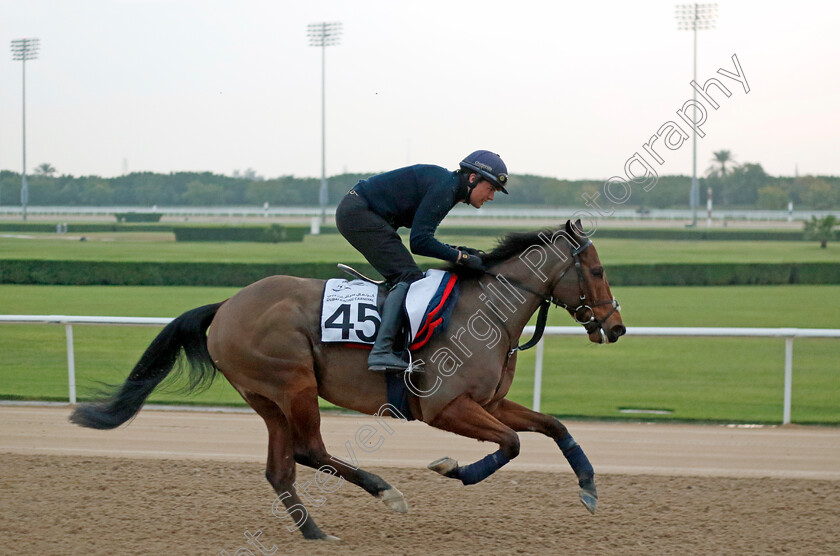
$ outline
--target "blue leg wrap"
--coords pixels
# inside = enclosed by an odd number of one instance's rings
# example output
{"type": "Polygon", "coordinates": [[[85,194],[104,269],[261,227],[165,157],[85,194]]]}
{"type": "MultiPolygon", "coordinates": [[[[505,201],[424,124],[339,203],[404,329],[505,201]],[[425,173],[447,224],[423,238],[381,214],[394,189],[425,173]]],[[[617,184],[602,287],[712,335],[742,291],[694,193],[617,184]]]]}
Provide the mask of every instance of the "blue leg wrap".
{"type": "Polygon", "coordinates": [[[594,471],[591,464],[581,448],[570,434],[562,440],[556,442],[561,451],[568,461],[579,480],[591,479],[594,475],[594,471]]]}
{"type": "Polygon", "coordinates": [[[485,479],[510,461],[499,449],[497,451],[474,463],[464,466],[459,466],[457,469],[458,477],[464,485],[468,485],[475,484],[485,479]]]}

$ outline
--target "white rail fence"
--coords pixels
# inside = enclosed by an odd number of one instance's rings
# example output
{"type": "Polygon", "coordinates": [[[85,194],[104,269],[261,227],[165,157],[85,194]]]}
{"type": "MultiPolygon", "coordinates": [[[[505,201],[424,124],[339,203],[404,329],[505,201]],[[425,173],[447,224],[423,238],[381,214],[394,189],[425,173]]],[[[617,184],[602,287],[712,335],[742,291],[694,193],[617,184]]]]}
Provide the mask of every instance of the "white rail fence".
{"type": "MultiPolygon", "coordinates": [[[[793,339],[798,338],[840,338],[840,329],[759,328],[676,327],[627,327],[627,336],[670,337],[738,337],[761,338],[785,338],[785,346],[783,413],[782,423],[788,425],[791,421],[792,379],[793,363],[793,339]]],[[[541,396],[544,341],[540,340],[537,346],[534,387],[533,409],[539,412],[541,396]]],[[[545,335],[579,335],[585,332],[580,327],[546,327],[545,335]]],[[[535,327],[527,327],[522,334],[532,334],[535,327]]]]}
{"type": "MultiPolygon", "coordinates": [[[[652,337],[714,337],[779,338],[785,340],[784,383],[782,424],[791,423],[792,378],[793,370],[793,342],[795,338],[831,338],[840,339],[840,329],[761,328],[670,327],[628,327],[627,335],[633,337],[643,336],[652,337]]],[[[73,325],[120,325],[143,326],[164,326],[174,319],[168,318],[43,315],[0,315],[0,324],[48,324],[63,325],[66,333],[69,403],[76,404],[75,364],[73,331],[73,325]]],[[[536,348],[536,355],[533,400],[533,410],[540,411],[544,350],[544,340],[540,340],[536,348]]],[[[544,336],[580,336],[586,332],[580,327],[546,327],[544,336]]],[[[533,334],[535,328],[531,326],[525,328],[523,335],[533,334]]]]}

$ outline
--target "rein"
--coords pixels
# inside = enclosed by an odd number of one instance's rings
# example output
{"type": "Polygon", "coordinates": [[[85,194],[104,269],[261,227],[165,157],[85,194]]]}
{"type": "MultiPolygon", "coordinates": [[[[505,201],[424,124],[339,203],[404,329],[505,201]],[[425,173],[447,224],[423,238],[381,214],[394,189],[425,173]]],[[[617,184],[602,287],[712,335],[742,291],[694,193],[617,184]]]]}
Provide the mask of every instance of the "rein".
{"type": "MultiPolygon", "coordinates": [[[[508,355],[534,347],[542,339],[547,321],[548,310],[552,304],[565,309],[570,312],[578,323],[584,326],[585,330],[590,334],[599,329],[606,320],[621,307],[615,299],[597,302],[588,305],[586,295],[584,291],[584,281],[579,255],[593,244],[589,238],[570,253],[574,261],[562,271],[551,286],[550,291],[553,291],[555,287],[571,268],[575,268],[578,280],[579,296],[579,305],[573,310],[565,303],[551,295],[546,296],[515,280],[505,277],[503,278],[513,286],[542,300],[540,305],[534,334],[530,340],[511,349],[508,355]],[[598,319],[592,308],[608,304],[612,305],[612,311],[603,319],[598,319]],[[585,321],[583,316],[587,311],[590,317],[585,321]]],[[[499,274],[485,271],[486,275],[499,279],[499,274]]],[[[479,282],[480,286],[484,292],[484,286],[479,282]]]]}

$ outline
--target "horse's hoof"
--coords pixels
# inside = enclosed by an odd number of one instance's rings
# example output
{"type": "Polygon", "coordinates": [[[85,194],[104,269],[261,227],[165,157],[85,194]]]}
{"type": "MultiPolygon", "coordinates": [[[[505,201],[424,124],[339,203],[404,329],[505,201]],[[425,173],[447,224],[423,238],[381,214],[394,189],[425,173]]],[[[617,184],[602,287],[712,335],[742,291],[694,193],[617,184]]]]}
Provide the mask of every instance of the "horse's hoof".
{"type": "Polygon", "coordinates": [[[303,537],[308,541],[340,541],[342,540],[338,537],[320,532],[319,530],[316,536],[303,537]]]}
{"type": "Polygon", "coordinates": [[[458,467],[458,462],[450,457],[445,457],[432,462],[428,466],[428,468],[442,475],[450,478],[454,477],[458,467]]]}
{"type": "Polygon", "coordinates": [[[403,493],[392,487],[388,489],[380,492],[378,496],[390,510],[400,513],[408,513],[408,508],[403,493]]]}
{"type": "Polygon", "coordinates": [[[596,514],[597,493],[593,491],[585,489],[580,489],[579,496],[581,501],[588,511],[592,514],[596,514]]]}

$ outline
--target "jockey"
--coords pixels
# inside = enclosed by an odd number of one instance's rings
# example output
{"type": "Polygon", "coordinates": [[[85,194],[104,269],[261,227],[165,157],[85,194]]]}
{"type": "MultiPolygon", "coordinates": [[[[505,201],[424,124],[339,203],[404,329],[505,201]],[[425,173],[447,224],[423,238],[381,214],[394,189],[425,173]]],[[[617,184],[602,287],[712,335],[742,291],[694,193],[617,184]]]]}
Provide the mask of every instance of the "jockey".
{"type": "Polygon", "coordinates": [[[401,227],[411,228],[410,247],[412,253],[457,263],[473,269],[484,269],[478,250],[443,244],[433,237],[438,225],[455,205],[461,202],[480,208],[485,202],[493,200],[496,191],[508,193],[505,187],[508,178],[506,166],[498,155],[486,150],[477,150],[461,161],[459,170],[452,172],[435,165],[415,165],[380,174],[359,182],[343,198],[336,209],[336,224],[340,232],[386,280],[391,289],[383,308],[380,328],[368,360],[369,370],[381,372],[406,371],[407,365],[393,350],[394,341],[402,328],[404,311],[403,306],[410,284],[424,276],[395,230],[401,227]]]}

